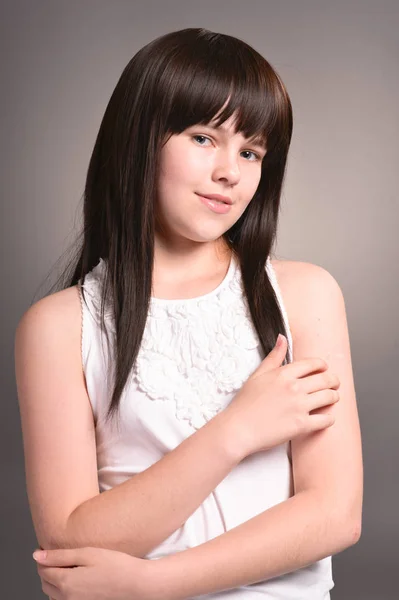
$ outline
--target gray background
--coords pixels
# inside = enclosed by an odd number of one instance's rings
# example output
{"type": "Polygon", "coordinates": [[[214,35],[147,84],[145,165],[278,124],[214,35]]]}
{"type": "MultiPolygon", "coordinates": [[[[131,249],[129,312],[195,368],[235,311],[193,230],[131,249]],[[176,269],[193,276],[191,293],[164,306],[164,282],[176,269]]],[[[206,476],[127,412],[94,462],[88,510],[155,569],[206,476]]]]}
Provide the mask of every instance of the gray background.
{"type": "Polygon", "coordinates": [[[15,1],[1,4],[1,155],[2,213],[1,217],[2,341],[1,371],[3,410],[0,423],[1,499],[1,598],[34,600],[44,597],[31,553],[36,545],[25,488],[22,442],[14,377],[13,346],[15,328],[23,312],[50,287],[40,287],[63,252],[71,244],[81,222],[82,196],[86,169],[104,110],[123,68],[141,46],[161,34],[186,27],[202,27],[240,37],[260,51],[281,74],[292,100],[294,111],[294,131],[284,192],[277,257],[311,262],[323,266],[335,276],[345,295],[364,451],[365,487],[362,536],[359,543],[333,558],[333,573],[336,586],[331,595],[334,600],[381,600],[398,598],[397,574],[399,537],[398,478],[393,459],[398,457],[398,305],[397,185],[399,134],[399,2],[391,1],[225,1],[54,1],[15,1]]]}

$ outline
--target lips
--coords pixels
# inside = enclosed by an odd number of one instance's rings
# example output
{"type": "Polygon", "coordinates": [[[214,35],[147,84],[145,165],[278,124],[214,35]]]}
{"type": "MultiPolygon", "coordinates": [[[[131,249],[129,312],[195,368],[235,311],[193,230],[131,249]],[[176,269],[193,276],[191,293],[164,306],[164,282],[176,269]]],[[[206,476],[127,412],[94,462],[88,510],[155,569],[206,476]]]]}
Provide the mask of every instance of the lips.
{"type": "Polygon", "coordinates": [[[232,201],[230,197],[218,194],[207,194],[199,193],[198,195],[211,200],[215,200],[221,202],[225,204],[232,205],[232,201]]]}
{"type": "Polygon", "coordinates": [[[217,214],[224,214],[228,213],[231,209],[231,205],[225,202],[202,196],[199,195],[199,200],[213,212],[217,214]]]}

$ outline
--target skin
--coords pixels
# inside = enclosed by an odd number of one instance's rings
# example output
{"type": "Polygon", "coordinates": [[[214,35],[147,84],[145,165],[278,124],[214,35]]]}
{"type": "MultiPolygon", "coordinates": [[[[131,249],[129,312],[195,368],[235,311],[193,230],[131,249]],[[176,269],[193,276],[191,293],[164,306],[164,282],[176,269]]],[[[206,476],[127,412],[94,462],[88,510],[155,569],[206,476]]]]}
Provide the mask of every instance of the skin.
{"type": "Polygon", "coordinates": [[[170,138],[162,149],[157,202],[158,226],[155,238],[154,284],[162,285],[167,277],[177,283],[189,284],[191,279],[198,280],[213,273],[217,276],[224,271],[230,260],[228,251],[221,237],[242,215],[255,193],[260,180],[262,159],[266,153],[265,148],[248,140],[240,133],[235,134],[233,128],[235,114],[217,130],[212,123],[208,125],[195,125],[170,138]],[[197,193],[226,195],[232,199],[233,205],[227,214],[216,214],[200,201],[197,193]]]}
{"type": "MultiPolygon", "coordinates": [[[[186,298],[208,292],[206,286],[215,287],[225,275],[230,261],[230,252],[221,236],[239,219],[254,196],[260,180],[262,160],[266,153],[265,146],[247,139],[240,133],[234,133],[234,114],[217,129],[213,121],[207,125],[195,125],[169,138],[162,149],[157,195],[157,227],[155,237],[153,284],[153,294],[158,297],[182,296],[178,290],[181,285],[186,298]],[[230,197],[233,205],[227,214],[217,214],[204,205],[198,197],[198,193],[207,194],[222,194],[230,197]]],[[[53,600],[66,600],[67,596],[79,600],[98,600],[112,597],[116,600],[149,600],[158,596],[153,588],[157,562],[136,558],[126,554],[101,548],[49,549],[44,559],[36,558],[43,591],[53,600]]]]}

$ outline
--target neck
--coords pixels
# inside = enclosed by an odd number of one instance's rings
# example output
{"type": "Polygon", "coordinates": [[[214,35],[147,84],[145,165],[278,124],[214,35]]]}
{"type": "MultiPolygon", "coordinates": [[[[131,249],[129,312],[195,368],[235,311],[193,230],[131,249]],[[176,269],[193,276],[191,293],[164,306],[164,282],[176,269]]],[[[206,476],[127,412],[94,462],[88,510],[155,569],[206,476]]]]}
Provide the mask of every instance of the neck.
{"type": "Polygon", "coordinates": [[[232,253],[223,240],[223,243],[197,243],[184,251],[170,248],[158,241],[155,245],[154,256],[154,277],[166,280],[171,278],[175,281],[182,281],[185,279],[194,279],[208,276],[212,277],[222,272],[226,272],[230,263],[232,253]]]}

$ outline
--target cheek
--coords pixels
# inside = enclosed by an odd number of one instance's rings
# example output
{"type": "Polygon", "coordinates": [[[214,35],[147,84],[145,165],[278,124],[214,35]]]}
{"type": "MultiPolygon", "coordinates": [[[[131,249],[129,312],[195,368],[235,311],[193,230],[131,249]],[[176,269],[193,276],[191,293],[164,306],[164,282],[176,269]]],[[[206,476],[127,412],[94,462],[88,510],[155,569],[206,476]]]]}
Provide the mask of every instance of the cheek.
{"type": "Polygon", "coordinates": [[[197,183],[203,181],[204,176],[209,170],[209,161],[205,160],[204,152],[200,153],[195,147],[191,147],[187,144],[179,149],[176,144],[168,150],[166,150],[161,158],[161,165],[159,181],[165,188],[172,186],[194,186],[194,192],[197,188],[197,183]]]}
{"type": "Polygon", "coordinates": [[[165,153],[161,160],[160,166],[160,170],[158,184],[158,188],[160,192],[169,182],[173,183],[174,181],[178,179],[180,170],[179,162],[172,157],[169,153],[165,153]]]}
{"type": "Polygon", "coordinates": [[[258,188],[261,177],[261,173],[260,169],[255,172],[248,172],[244,180],[242,181],[243,185],[244,192],[248,202],[252,199],[255,193],[258,188]]]}

